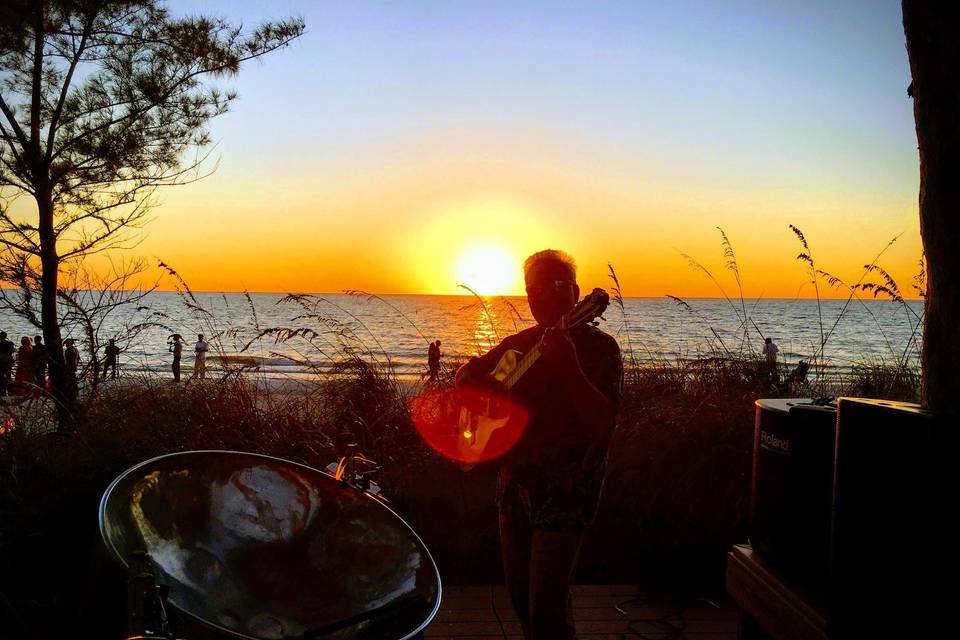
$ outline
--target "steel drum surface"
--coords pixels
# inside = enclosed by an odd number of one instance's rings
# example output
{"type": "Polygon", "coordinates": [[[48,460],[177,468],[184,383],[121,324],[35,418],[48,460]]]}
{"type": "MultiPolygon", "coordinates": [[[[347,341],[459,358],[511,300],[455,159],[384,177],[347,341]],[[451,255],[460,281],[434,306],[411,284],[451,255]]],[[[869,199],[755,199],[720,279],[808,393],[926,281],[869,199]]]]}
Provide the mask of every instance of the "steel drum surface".
{"type": "Polygon", "coordinates": [[[328,639],[405,639],[424,629],[439,609],[441,588],[437,567],[421,539],[400,517],[373,496],[342,484],[326,473],[288,461],[256,454],[222,451],[193,451],[162,456],[139,464],[118,477],[103,495],[100,508],[101,535],[113,555],[126,566],[130,554],[141,549],[149,554],[158,583],[169,586],[168,601],[182,611],[229,636],[262,640],[312,637],[328,639]]]}

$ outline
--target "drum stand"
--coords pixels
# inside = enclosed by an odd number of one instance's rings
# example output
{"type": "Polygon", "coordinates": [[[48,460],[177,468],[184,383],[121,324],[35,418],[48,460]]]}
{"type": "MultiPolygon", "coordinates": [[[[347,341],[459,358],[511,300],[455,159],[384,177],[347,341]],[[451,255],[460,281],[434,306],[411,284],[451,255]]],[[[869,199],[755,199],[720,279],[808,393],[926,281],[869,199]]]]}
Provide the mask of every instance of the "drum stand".
{"type": "Polygon", "coordinates": [[[381,494],[381,487],[369,477],[374,475],[380,468],[376,462],[355,453],[359,447],[355,444],[348,444],[346,455],[340,458],[339,462],[329,464],[325,469],[344,486],[348,486],[366,492],[386,503],[386,499],[381,494]],[[357,469],[358,464],[368,467],[366,471],[361,471],[357,469]]]}
{"type": "Polygon", "coordinates": [[[127,618],[128,636],[123,640],[143,640],[152,639],[177,640],[171,631],[166,609],[167,587],[157,584],[149,556],[144,550],[129,554],[128,575],[128,595],[127,618]]]}

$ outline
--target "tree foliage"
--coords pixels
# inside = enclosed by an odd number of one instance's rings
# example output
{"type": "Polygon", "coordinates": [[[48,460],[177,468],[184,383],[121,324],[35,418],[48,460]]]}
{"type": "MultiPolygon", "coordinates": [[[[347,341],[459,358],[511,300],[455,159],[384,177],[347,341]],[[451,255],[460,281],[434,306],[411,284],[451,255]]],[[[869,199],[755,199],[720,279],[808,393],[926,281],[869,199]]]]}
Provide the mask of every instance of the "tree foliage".
{"type": "MultiPolygon", "coordinates": [[[[210,144],[209,121],[224,112],[237,94],[222,90],[208,80],[236,74],[243,62],[282,47],[303,32],[303,21],[296,19],[264,24],[248,35],[222,18],[175,18],[155,0],[113,1],[79,0],[9,0],[0,22],[0,136],[0,191],[6,204],[21,194],[50,198],[54,206],[53,237],[60,260],[122,246],[130,238],[126,232],[142,223],[151,201],[149,197],[158,186],[178,184],[196,177],[202,156],[190,155],[210,144]]],[[[14,216],[6,205],[0,213],[0,242],[21,254],[41,255],[41,222],[29,216],[14,216]]]]}
{"type": "MultiPolygon", "coordinates": [[[[63,268],[94,254],[131,246],[153,203],[151,196],[158,187],[188,183],[202,176],[203,163],[210,144],[209,121],[225,112],[237,95],[220,87],[222,81],[237,74],[243,63],[283,47],[305,32],[300,18],[264,23],[250,33],[220,17],[173,17],[160,0],[6,0],[0,6],[0,285],[19,289],[19,296],[1,296],[0,303],[42,329],[50,354],[53,397],[63,406],[65,385],[58,299],[71,303],[57,283],[63,268]]],[[[72,314],[77,305],[66,304],[72,314]]]]}

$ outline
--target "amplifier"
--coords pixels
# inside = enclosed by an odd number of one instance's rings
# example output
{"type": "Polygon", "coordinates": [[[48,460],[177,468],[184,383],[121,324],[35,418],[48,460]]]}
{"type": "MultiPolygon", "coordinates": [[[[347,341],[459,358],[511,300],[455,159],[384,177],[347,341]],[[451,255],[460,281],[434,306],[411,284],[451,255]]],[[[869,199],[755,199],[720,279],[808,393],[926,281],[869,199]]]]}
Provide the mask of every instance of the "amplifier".
{"type": "Polygon", "coordinates": [[[829,555],[836,413],[836,407],[814,405],[810,399],[761,399],[756,402],[751,511],[750,541],[753,548],[766,561],[797,582],[812,585],[822,585],[827,577],[829,555]]]}
{"type": "Polygon", "coordinates": [[[957,425],[944,417],[936,418],[915,404],[854,398],[839,399],[831,552],[830,588],[828,594],[828,630],[832,638],[879,637],[891,634],[913,637],[938,637],[951,624],[945,615],[956,607],[951,601],[957,573],[956,479],[957,425]]]}

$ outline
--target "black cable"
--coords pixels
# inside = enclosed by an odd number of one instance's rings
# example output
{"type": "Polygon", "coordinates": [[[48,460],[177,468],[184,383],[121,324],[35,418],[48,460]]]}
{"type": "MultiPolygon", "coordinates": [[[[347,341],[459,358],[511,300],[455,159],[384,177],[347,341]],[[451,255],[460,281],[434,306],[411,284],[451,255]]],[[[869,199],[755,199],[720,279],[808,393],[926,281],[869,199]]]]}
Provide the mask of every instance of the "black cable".
{"type": "Polygon", "coordinates": [[[622,607],[634,605],[641,607],[647,605],[671,605],[673,609],[658,617],[635,617],[630,619],[627,626],[628,633],[621,634],[621,639],[625,640],[629,637],[645,640],[653,640],[648,634],[656,634],[658,640],[685,640],[686,622],[684,615],[687,606],[685,602],[671,602],[667,599],[657,599],[650,597],[637,597],[620,602],[616,607],[617,611],[623,615],[628,616],[622,607]],[[652,625],[657,628],[653,631],[641,631],[635,627],[640,624],[652,625]],[[667,634],[665,638],[661,634],[667,634]]]}
{"type": "Polygon", "coordinates": [[[495,589],[493,584],[491,584],[490,589],[490,595],[491,607],[500,628],[503,639],[507,640],[507,636],[503,622],[500,617],[496,607],[494,595],[495,593],[495,589]]]}

